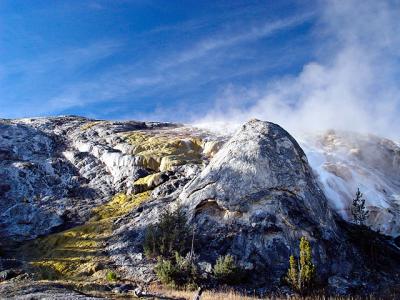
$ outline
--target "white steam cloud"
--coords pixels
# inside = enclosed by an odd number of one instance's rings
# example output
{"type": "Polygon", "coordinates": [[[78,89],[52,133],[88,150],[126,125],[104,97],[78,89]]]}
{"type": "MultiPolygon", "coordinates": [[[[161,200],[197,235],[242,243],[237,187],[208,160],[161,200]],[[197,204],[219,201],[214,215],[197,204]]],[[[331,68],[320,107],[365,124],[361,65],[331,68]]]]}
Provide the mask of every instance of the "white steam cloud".
{"type": "Polygon", "coordinates": [[[319,11],[318,21],[315,27],[315,33],[319,43],[316,55],[317,59],[304,65],[301,73],[294,77],[286,77],[267,84],[263,90],[231,87],[217,100],[215,109],[196,123],[207,126],[223,123],[236,126],[252,118],[257,118],[278,123],[297,137],[307,133],[329,129],[338,129],[374,133],[397,140],[400,127],[399,115],[400,105],[400,1],[376,1],[340,1],[322,2],[319,11]]]}

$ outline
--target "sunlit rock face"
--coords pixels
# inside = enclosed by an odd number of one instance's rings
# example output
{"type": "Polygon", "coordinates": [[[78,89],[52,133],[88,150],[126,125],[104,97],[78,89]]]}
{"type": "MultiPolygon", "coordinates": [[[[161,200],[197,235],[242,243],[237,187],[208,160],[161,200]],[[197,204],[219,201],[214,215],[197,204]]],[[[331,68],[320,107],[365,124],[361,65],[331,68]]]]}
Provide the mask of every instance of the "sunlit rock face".
{"type": "MultiPolygon", "coordinates": [[[[192,177],[194,170],[202,170],[223,146],[228,138],[211,132],[177,124],[150,122],[117,122],[93,120],[77,117],[0,120],[0,216],[0,234],[18,239],[27,239],[46,234],[63,225],[83,222],[89,218],[93,208],[107,201],[120,191],[135,192],[151,189],[153,194],[159,197],[183,184],[180,180],[172,181],[166,178],[173,178],[177,172],[183,176],[192,177]],[[151,180],[144,185],[138,180],[146,177],[151,180]],[[185,168],[182,174],[179,170],[190,165],[198,168],[185,168]]],[[[346,219],[351,220],[349,209],[357,188],[363,191],[370,214],[367,223],[374,229],[393,236],[399,235],[400,175],[400,148],[395,142],[375,136],[343,132],[330,131],[325,134],[310,136],[300,141],[318,183],[333,209],[346,219]]],[[[304,165],[293,165],[282,169],[286,171],[270,177],[270,163],[262,164],[257,163],[237,166],[233,160],[231,170],[217,180],[214,191],[224,193],[224,197],[229,198],[231,207],[244,191],[244,186],[234,192],[226,194],[222,187],[230,184],[239,185],[246,176],[254,176],[246,188],[256,191],[261,188],[278,186],[284,182],[292,192],[303,193],[304,179],[300,180],[297,173],[303,171],[304,165]]],[[[242,152],[256,137],[241,144],[231,148],[242,152]]],[[[283,139],[278,147],[283,151],[290,141],[283,139]]],[[[222,152],[218,157],[226,157],[229,153],[222,152]]],[[[275,156],[270,162],[280,161],[275,156]]],[[[196,182],[203,179],[200,175],[196,182]]],[[[284,163],[294,164],[288,160],[284,163]]]]}
{"type": "MultiPolygon", "coordinates": [[[[166,173],[170,176],[183,166],[188,164],[203,167],[218,150],[224,140],[208,132],[177,124],[150,122],[137,122],[133,121],[119,122],[92,120],[73,116],[69,117],[41,118],[10,120],[0,120],[0,235],[13,240],[24,240],[47,234],[59,228],[85,222],[91,215],[94,208],[108,201],[119,192],[133,191],[136,180],[155,173],[159,173],[159,179],[152,182],[149,188],[153,189],[162,183],[161,178],[169,178],[166,173]]],[[[158,189],[159,195],[164,192],[158,189]]]]}
{"type": "Polygon", "coordinates": [[[400,149],[398,145],[390,140],[371,135],[364,135],[355,133],[336,131],[331,131],[317,136],[310,136],[300,142],[307,155],[310,163],[314,170],[323,189],[332,207],[343,217],[348,220],[352,219],[350,208],[358,187],[364,195],[370,215],[366,223],[374,229],[393,236],[398,236],[400,232],[400,149]]]}
{"type": "MultiPolygon", "coordinates": [[[[320,277],[333,287],[337,285],[375,287],[364,274],[369,274],[368,255],[359,244],[359,228],[342,220],[336,211],[348,219],[347,208],[358,186],[365,194],[371,214],[367,224],[388,234],[397,235],[397,192],[399,188],[399,149],[393,142],[375,137],[331,132],[298,144],[292,136],[277,124],[256,120],[245,123],[233,134],[225,136],[183,124],[125,121],[104,121],[71,116],[66,117],[0,120],[0,229],[1,245],[11,257],[17,257],[39,280],[43,274],[59,279],[72,279],[77,281],[104,280],[108,270],[115,270],[120,276],[144,282],[155,280],[154,261],[144,256],[143,242],[147,226],[156,223],[164,209],[183,207],[195,229],[195,252],[200,264],[210,269],[220,255],[232,254],[251,277],[250,284],[278,286],[287,271],[289,255],[298,253],[299,237],[306,236],[312,244],[314,260],[320,277]]],[[[393,239],[368,231],[375,247],[383,250],[379,262],[387,286],[397,282],[392,273],[398,274],[398,248],[393,239]]]]}
{"type": "Polygon", "coordinates": [[[237,256],[243,264],[251,270],[262,266],[274,264],[274,271],[282,275],[285,271],[288,257],[301,236],[307,236],[311,241],[319,239],[319,246],[314,253],[321,269],[332,262],[325,260],[333,255],[327,253],[335,248],[335,238],[339,236],[331,212],[327,206],[327,200],[314,179],[305,154],[295,140],[281,127],[272,123],[252,120],[241,127],[216,155],[199,175],[185,187],[180,196],[180,201],[188,210],[200,233],[208,236],[203,246],[207,248],[208,254],[216,258],[222,249],[237,256]],[[331,242],[328,250],[323,241],[331,242]]]}
{"type": "MultiPolygon", "coordinates": [[[[117,122],[93,120],[77,117],[0,120],[0,233],[16,239],[27,239],[51,232],[60,226],[84,222],[89,218],[93,208],[108,201],[118,192],[125,191],[129,193],[147,190],[152,190],[153,195],[160,197],[182,185],[181,177],[190,177],[207,166],[210,160],[216,155],[222,159],[232,153],[219,152],[228,138],[211,132],[177,124],[150,122],[117,122]],[[144,185],[138,180],[148,176],[144,185]],[[174,174],[180,174],[173,182],[174,174]],[[197,166],[188,168],[184,166],[197,166]]],[[[330,131],[325,134],[310,136],[300,141],[318,183],[332,208],[347,220],[351,220],[349,207],[358,187],[363,192],[370,214],[367,223],[374,229],[393,236],[399,235],[400,175],[400,148],[395,142],[375,136],[343,132],[330,131]]],[[[255,192],[260,189],[276,187],[285,183],[291,192],[304,194],[305,179],[300,179],[299,174],[304,171],[304,164],[295,164],[289,158],[283,161],[274,156],[267,164],[245,162],[248,158],[243,157],[243,162],[238,165],[233,160],[232,168],[219,177],[216,184],[208,186],[207,190],[230,199],[229,206],[244,205],[239,200],[245,187],[229,192],[222,188],[229,185],[239,186],[243,179],[251,177],[246,188],[255,192]],[[271,172],[271,163],[279,162],[282,166],[276,167],[286,171],[281,173],[271,172]]],[[[245,151],[258,136],[231,147],[235,151],[245,151]]],[[[291,143],[288,139],[281,139],[278,148],[282,151],[291,143]]],[[[204,180],[201,175],[196,181],[204,180]]],[[[304,154],[301,159],[307,161],[304,154]]]]}

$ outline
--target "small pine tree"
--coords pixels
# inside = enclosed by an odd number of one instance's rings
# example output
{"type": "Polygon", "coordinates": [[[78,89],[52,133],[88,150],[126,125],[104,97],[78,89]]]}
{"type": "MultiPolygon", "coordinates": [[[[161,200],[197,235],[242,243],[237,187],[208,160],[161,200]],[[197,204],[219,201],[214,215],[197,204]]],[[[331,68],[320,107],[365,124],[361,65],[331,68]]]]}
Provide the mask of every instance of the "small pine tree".
{"type": "Polygon", "coordinates": [[[356,193],[356,197],[357,198],[353,199],[351,210],[354,222],[359,225],[364,225],[369,213],[365,206],[365,200],[363,197],[363,195],[358,188],[356,193]]]}
{"type": "Polygon", "coordinates": [[[296,260],[294,256],[292,255],[291,254],[289,261],[289,268],[287,276],[288,283],[289,282],[293,288],[297,290],[298,286],[299,286],[298,283],[299,276],[298,275],[298,265],[296,260]]]}
{"type": "Polygon", "coordinates": [[[312,252],[310,244],[306,237],[302,237],[300,241],[300,257],[298,262],[293,255],[290,256],[289,263],[289,267],[287,275],[287,281],[291,284],[292,288],[302,294],[307,293],[310,289],[314,283],[316,273],[314,264],[312,262],[312,252]]]}

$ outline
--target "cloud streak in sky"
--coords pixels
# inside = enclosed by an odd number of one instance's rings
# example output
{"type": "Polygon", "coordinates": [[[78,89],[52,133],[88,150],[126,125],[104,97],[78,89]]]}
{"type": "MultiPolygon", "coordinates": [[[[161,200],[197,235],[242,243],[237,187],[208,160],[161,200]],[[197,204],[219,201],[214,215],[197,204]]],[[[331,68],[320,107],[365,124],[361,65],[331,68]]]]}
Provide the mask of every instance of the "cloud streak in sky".
{"type": "Polygon", "coordinates": [[[313,17],[313,13],[309,13],[307,14],[301,15],[290,18],[269,22],[248,28],[246,28],[244,32],[233,34],[226,33],[222,34],[221,33],[216,37],[204,39],[197,43],[191,48],[178,55],[174,58],[169,60],[171,62],[166,66],[172,66],[197,59],[206,55],[211,52],[230,47],[234,47],[235,45],[267,37],[277,33],[279,31],[294,27],[303,23],[309,20],[313,17]]]}
{"type": "Polygon", "coordinates": [[[120,48],[121,44],[120,42],[112,40],[106,40],[102,41],[98,41],[85,46],[67,48],[60,51],[59,50],[44,54],[39,55],[33,59],[27,60],[19,60],[12,62],[3,64],[4,75],[8,75],[17,73],[23,76],[35,76],[41,73],[47,73],[63,69],[73,70],[81,68],[88,64],[101,60],[115,53],[120,48]]]}
{"type": "MultiPolygon", "coordinates": [[[[121,42],[114,40],[102,40],[83,46],[66,48],[61,51],[59,50],[38,55],[29,59],[21,59],[0,64],[0,93],[1,97],[0,101],[9,101],[14,105],[4,105],[1,113],[5,115],[9,114],[24,115],[39,115],[47,113],[53,113],[64,106],[69,106],[60,102],[60,105],[53,105],[51,100],[46,100],[46,94],[41,96],[42,99],[31,99],[30,90],[25,90],[26,95],[22,98],[15,99],[15,90],[19,88],[23,90],[32,85],[31,89],[40,86],[42,91],[54,86],[57,82],[56,90],[65,88],[72,81],[79,77],[79,73],[116,53],[121,46],[121,42]],[[39,100],[40,105],[36,102],[39,100]],[[62,84],[58,84],[61,80],[62,84]],[[12,82],[12,88],[10,87],[12,82]]],[[[70,105],[74,105],[79,104],[71,99],[70,105]]]]}
{"type": "Polygon", "coordinates": [[[284,77],[265,84],[263,88],[229,87],[228,91],[220,95],[213,110],[200,120],[195,120],[197,124],[220,126],[221,123],[229,123],[235,126],[251,118],[258,118],[278,123],[296,135],[312,131],[320,131],[332,128],[347,130],[366,131],[397,139],[400,128],[399,114],[400,110],[400,40],[399,1],[340,1],[320,2],[318,23],[315,34],[320,40],[320,46],[317,51],[317,59],[306,64],[297,76],[284,77]]]}
{"type": "MultiPolygon", "coordinates": [[[[82,107],[89,104],[105,102],[132,94],[136,97],[163,94],[168,90],[176,88],[176,93],[189,89],[191,85],[199,86],[213,80],[219,80],[219,71],[226,72],[222,68],[209,74],[208,68],[217,66],[225,61],[220,56],[226,56],[226,52],[247,42],[271,36],[282,30],[291,28],[308,21],[314,14],[310,13],[276,21],[265,22],[250,26],[241,32],[218,32],[212,37],[193,42],[185,48],[171,51],[160,59],[154,59],[143,67],[143,63],[139,62],[133,65],[117,66],[97,76],[91,80],[65,85],[63,91],[49,100],[46,108],[47,112],[55,111],[75,107],[82,107]]],[[[242,75],[248,72],[257,71],[261,66],[265,68],[265,64],[258,64],[258,66],[238,68],[227,75],[223,75],[224,79],[238,75],[242,75]]],[[[269,67],[276,67],[277,62],[268,62],[269,67]]]]}

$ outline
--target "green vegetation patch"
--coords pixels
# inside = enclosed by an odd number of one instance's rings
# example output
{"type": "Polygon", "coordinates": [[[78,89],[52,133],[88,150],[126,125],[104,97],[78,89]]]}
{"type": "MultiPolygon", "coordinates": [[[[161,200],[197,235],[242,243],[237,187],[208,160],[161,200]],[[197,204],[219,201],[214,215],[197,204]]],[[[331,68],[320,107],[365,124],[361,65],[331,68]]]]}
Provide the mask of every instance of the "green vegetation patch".
{"type": "Polygon", "coordinates": [[[143,246],[145,254],[148,258],[161,256],[167,258],[172,258],[177,255],[174,253],[182,254],[186,253],[190,248],[191,236],[191,231],[187,223],[187,218],[181,208],[174,210],[166,210],[161,213],[159,220],[156,224],[149,225],[146,229],[145,238],[143,246]]]}
{"type": "Polygon", "coordinates": [[[292,255],[290,256],[289,263],[289,267],[287,275],[287,280],[293,289],[303,295],[309,293],[315,283],[316,269],[312,261],[312,252],[310,244],[306,237],[302,237],[299,244],[300,251],[298,260],[292,255]]]}
{"type": "Polygon", "coordinates": [[[107,281],[112,282],[117,281],[118,277],[116,273],[113,271],[109,271],[106,273],[106,277],[107,281]]]}
{"type": "Polygon", "coordinates": [[[155,271],[157,276],[162,283],[169,286],[173,288],[184,289],[189,289],[196,288],[199,275],[198,269],[194,262],[190,258],[189,256],[183,257],[177,252],[175,252],[175,257],[171,259],[165,259],[159,256],[155,271]]]}
{"type": "Polygon", "coordinates": [[[243,272],[239,266],[237,265],[233,256],[229,254],[218,257],[215,265],[213,269],[214,276],[219,282],[231,285],[234,285],[239,283],[243,280],[244,276],[243,272]]]}

